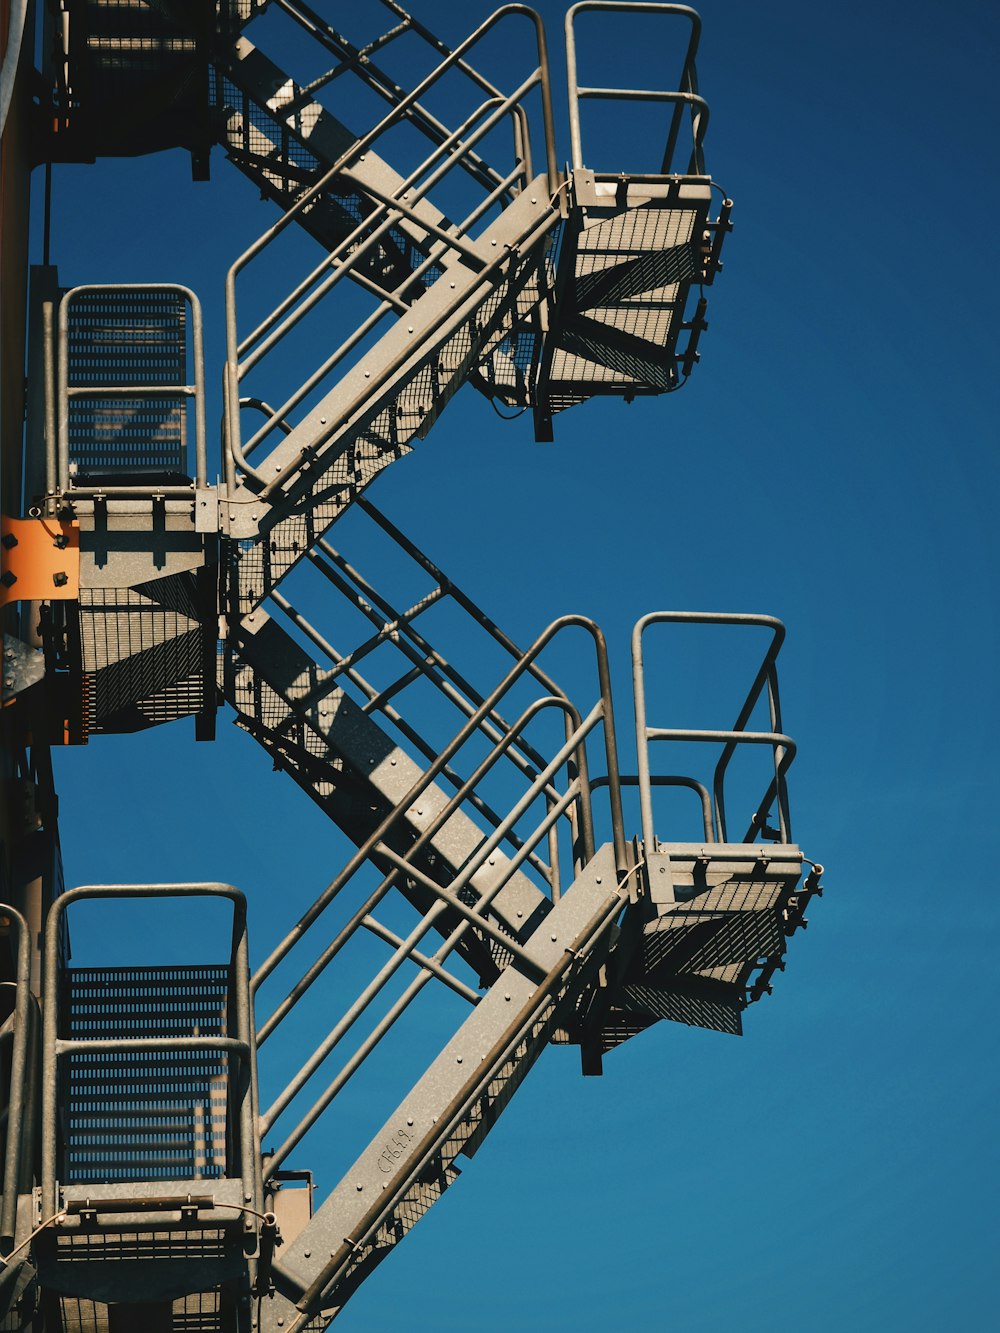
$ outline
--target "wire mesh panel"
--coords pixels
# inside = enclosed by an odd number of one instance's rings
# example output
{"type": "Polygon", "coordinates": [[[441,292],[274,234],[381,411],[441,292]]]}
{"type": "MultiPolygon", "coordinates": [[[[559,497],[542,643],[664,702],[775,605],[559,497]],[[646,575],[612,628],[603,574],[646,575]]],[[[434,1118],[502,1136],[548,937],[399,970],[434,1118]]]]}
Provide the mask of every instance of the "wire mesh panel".
{"type": "MultiPolygon", "coordinates": [[[[215,1179],[226,1174],[227,1073],[226,1056],[218,1051],[165,1048],[153,1051],[74,1052],[69,1057],[61,1079],[66,1183],[215,1179]]],[[[230,967],[214,964],[193,966],[85,968],[65,969],[61,1001],[61,1031],[70,1040],[226,1036],[230,967]]]]}
{"type": "Polygon", "coordinates": [[[184,294],[170,289],[142,288],[96,288],[74,292],[69,307],[66,375],[69,389],[68,451],[71,475],[143,473],[187,474],[187,353],[188,319],[184,294]],[[177,386],[177,394],[160,391],[177,386]]]}

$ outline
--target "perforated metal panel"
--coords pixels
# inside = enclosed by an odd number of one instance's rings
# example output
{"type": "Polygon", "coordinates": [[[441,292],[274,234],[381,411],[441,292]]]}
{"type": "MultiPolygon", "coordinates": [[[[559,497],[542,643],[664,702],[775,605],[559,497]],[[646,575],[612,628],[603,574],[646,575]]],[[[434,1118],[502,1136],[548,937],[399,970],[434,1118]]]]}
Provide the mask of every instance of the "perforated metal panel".
{"type": "MultiPolygon", "coordinates": [[[[158,1051],[76,1052],[69,1057],[60,1090],[65,1136],[65,1182],[70,1183],[216,1178],[226,1174],[227,1069],[224,1055],[214,1051],[166,1050],[158,1051]]],[[[60,1030],[70,1039],[158,1038],[227,1035],[228,965],[65,969],[60,1030]]]]}
{"type": "Polygon", "coordinates": [[[71,390],[112,387],[135,389],[135,393],[112,396],[75,394],[69,399],[69,458],[71,475],[159,473],[187,475],[188,395],[149,394],[150,386],[183,388],[187,383],[187,310],[183,296],[169,289],[81,290],[69,302],[67,382],[71,390]]]}

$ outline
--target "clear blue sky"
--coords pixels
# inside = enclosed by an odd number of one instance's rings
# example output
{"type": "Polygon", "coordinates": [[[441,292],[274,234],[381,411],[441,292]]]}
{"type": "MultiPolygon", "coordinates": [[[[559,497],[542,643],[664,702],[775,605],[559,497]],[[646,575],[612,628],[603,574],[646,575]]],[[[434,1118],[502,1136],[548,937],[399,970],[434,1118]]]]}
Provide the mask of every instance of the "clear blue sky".
{"type": "MultiPolygon", "coordinates": [[[[769,611],[789,625],[781,672],[786,725],[801,746],[790,784],[796,837],[827,869],[826,888],[770,997],[750,1010],[743,1040],[662,1024],[608,1058],[604,1079],[582,1081],[573,1052],[548,1052],[464,1177],[355,1298],[341,1320],[345,1331],[603,1333],[610,1328],[791,1333],[982,1330],[996,1323],[997,900],[992,857],[997,791],[997,285],[990,230],[996,211],[997,11],[984,3],[706,3],[700,84],[713,109],[707,165],[736,202],[725,272],[713,293],[702,363],[682,394],[632,406],[590,404],[559,421],[556,445],[533,445],[526,421],[505,426],[467,390],[412,459],[388,471],[372,497],[522,641],[564,610],[589,613],[605,628],[626,689],[628,629],[653,608],[769,611]]],[[[194,748],[188,723],[57,755],[67,882],[225,878],[248,891],[256,956],[344,860],[344,842],[249,741],[220,718],[220,741],[194,748]]],[[[183,156],[56,171],[53,255],[66,282],[168,278],[196,286],[207,310],[211,383],[218,379],[223,269],[271,215],[217,151],[210,186],[190,187],[183,156]]],[[[418,12],[451,39],[486,9],[436,1],[418,12]]],[[[555,63],[561,58],[560,6],[543,4],[555,63]]],[[[677,724],[728,724],[687,714],[677,724]]],[[[693,684],[677,667],[678,699],[693,684]]]]}

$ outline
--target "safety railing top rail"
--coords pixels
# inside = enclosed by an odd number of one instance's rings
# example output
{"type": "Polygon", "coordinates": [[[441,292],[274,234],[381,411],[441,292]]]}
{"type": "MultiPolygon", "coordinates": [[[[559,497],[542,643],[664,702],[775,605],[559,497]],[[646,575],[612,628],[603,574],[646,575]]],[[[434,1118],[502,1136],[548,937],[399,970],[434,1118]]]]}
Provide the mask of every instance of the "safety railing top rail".
{"type": "MultiPolygon", "coordinates": [[[[30,1109],[35,1091],[27,1085],[26,1075],[30,1034],[32,996],[30,986],[31,960],[31,931],[24,916],[8,904],[0,904],[0,917],[16,929],[17,945],[15,968],[15,1001],[12,1015],[11,1050],[9,1080],[10,1098],[6,1116],[6,1141],[4,1157],[3,1194],[0,1210],[0,1250],[5,1254],[9,1252],[16,1230],[18,1192],[21,1186],[23,1137],[26,1126],[30,1121],[30,1109]]],[[[1,1037],[9,1030],[5,1024],[1,1037]]]]}
{"type": "Polygon", "coordinates": [[[203,331],[201,305],[191,288],[171,283],[144,283],[140,284],[88,284],[75,287],[64,293],[58,310],[57,351],[53,373],[47,348],[45,372],[46,409],[46,474],[50,487],[79,498],[149,496],[191,499],[194,490],[207,485],[207,463],[203,331]],[[105,398],[109,399],[186,398],[193,400],[195,429],[194,477],[191,485],[126,483],[77,486],[72,478],[70,463],[70,403],[73,398],[105,398]],[[193,382],[164,384],[134,382],[127,384],[71,384],[69,350],[71,308],[80,298],[98,294],[112,298],[148,293],[175,293],[190,308],[193,370],[193,382]]]}
{"type": "Polygon", "coordinates": [[[685,5],[645,2],[641,0],[581,0],[567,11],[565,22],[569,116],[573,168],[578,169],[584,166],[580,117],[580,101],[586,99],[621,100],[670,103],[673,109],[659,175],[666,175],[672,172],[685,107],[690,107],[692,146],[686,169],[687,174],[704,174],[703,144],[709,122],[709,106],[698,92],[695,60],[701,31],[701,20],[696,11],[685,5]],[[587,11],[642,13],[684,18],[691,23],[691,33],[676,90],[660,90],[580,86],[578,81],[575,26],[577,15],[587,11]]]}
{"type": "Polygon", "coordinates": [[[632,666],[642,834],[646,847],[656,847],[652,799],[649,741],[663,741],[718,743],[723,747],[713,775],[713,805],[716,841],[728,842],[725,801],[725,777],[731,760],[740,744],[760,744],[773,748],[774,775],[742,841],[751,843],[765,826],[766,813],[777,798],[779,823],[778,840],[784,844],[792,840],[785,775],[796,753],[795,742],[781,731],[781,717],[775,661],[786,633],[783,623],[772,616],[748,614],[678,612],[656,612],[639,619],[632,635],[632,666]],[[771,630],[772,638],[734,724],[729,731],[700,729],[654,728],[647,725],[645,674],[643,662],[643,634],[654,624],[695,624],[763,627],[771,630]],[[771,730],[753,733],[745,728],[764,689],[767,695],[771,730]]]}
{"type": "MultiPolygon", "coordinates": [[[[235,483],[235,467],[271,490],[283,484],[283,478],[264,478],[247,460],[240,441],[239,382],[254,362],[239,360],[256,346],[255,362],[292,328],[317,299],[357,268],[359,243],[375,244],[381,235],[403,218],[439,244],[420,268],[432,267],[446,246],[462,253],[468,249],[461,236],[519,176],[526,182],[531,177],[530,146],[527,139],[513,171],[460,223],[445,232],[418,214],[413,207],[491,128],[535,88],[540,89],[549,193],[555,195],[558,185],[549,66],[543,25],[537,12],[522,4],[507,4],[496,11],[348,150],[296,200],[294,204],[233,263],[226,277],[227,354],[225,404],[227,481],[235,483]],[[445,139],[391,195],[383,195],[363,181],[357,187],[377,199],[380,206],[247,337],[239,338],[235,281],[244,268],[266,249],[338,177],[349,176],[351,164],[405,117],[410,108],[502,20],[512,15],[524,16],[534,25],[538,65],[512,94],[501,98],[494,94],[452,135],[445,139]],[[297,309],[277,324],[316,284],[305,309],[297,309]],[[322,278],[331,266],[333,274],[322,278]]],[[[389,311],[399,306],[397,292],[386,293],[375,313],[311,377],[293,400],[298,403],[389,311]]],[[[292,399],[277,410],[283,418],[293,404],[292,399]]],[[[475,266],[482,263],[471,251],[467,257],[475,266]]],[[[266,433],[275,423],[260,429],[266,433]]]]}
{"type": "Polygon", "coordinates": [[[58,1113],[59,1067],[62,1060],[75,1052],[138,1052],[215,1051],[237,1057],[241,1071],[235,1083],[238,1108],[238,1162],[228,1166],[238,1166],[244,1200],[248,1206],[242,1226],[247,1233],[254,1231],[252,1214],[261,1212],[262,1187],[258,1141],[255,1131],[254,1105],[256,1097],[255,1051],[249,985],[249,963],[245,897],[237,888],[221,883],[177,883],[152,885],[131,884],[79,886],[57,897],[49,910],[44,935],[41,1166],[41,1193],[44,1216],[54,1216],[58,1210],[58,1113]],[[70,1039],[59,1037],[60,948],[63,920],[68,908],[81,900],[159,897],[192,897],[229,898],[234,911],[230,961],[230,984],[236,1030],[236,1036],[208,1036],[87,1039],[70,1039]]]}

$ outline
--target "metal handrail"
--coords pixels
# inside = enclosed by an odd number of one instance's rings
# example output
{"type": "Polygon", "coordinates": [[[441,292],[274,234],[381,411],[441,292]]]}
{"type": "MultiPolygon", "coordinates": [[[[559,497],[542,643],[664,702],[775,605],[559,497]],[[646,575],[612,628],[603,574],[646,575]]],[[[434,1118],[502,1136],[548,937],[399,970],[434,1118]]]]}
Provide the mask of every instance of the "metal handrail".
{"type": "MultiPolygon", "coordinates": [[[[238,1056],[242,1066],[238,1097],[239,1165],[243,1197],[251,1211],[261,1209],[262,1185],[259,1147],[255,1127],[256,1078],[255,1049],[251,1011],[245,895],[233,886],[216,882],[149,885],[130,884],[80,886],[58,896],[48,911],[44,934],[41,1189],[44,1215],[54,1215],[58,1209],[57,1148],[58,1081],[60,1061],[77,1051],[132,1051],[211,1050],[238,1056]],[[230,987],[234,1002],[236,1037],[203,1036],[96,1039],[71,1039],[58,1036],[61,921],[68,908],[77,901],[99,898],[149,898],[154,897],[224,897],[232,901],[234,913],[230,962],[230,987]]],[[[244,1228],[251,1232],[255,1226],[248,1213],[244,1218],[244,1228]]]]}
{"type": "MultiPolygon", "coordinates": [[[[532,88],[539,86],[541,92],[549,192],[554,195],[557,185],[553,114],[544,28],[538,13],[524,5],[512,4],[499,8],[389,112],[371,131],[364,135],[261,236],[231,265],[226,282],[227,355],[225,397],[227,452],[227,480],[235,485],[234,465],[271,492],[286,479],[266,479],[248,463],[240,444],[238,404],[240,373],[236,307],[236,277],[246,265],[266,248],[327,186],[381,136],[405,115],[407,110],[497,24],[511,13],[528,17],[535,27],[538,64],[535,70],[505,102],[497,108],[469,139],[466,148],[476,142],[511,105],[518,105],[532,88]]],[[[454,167],[459,157],[451,155],[422,187],[423,192],[454,167]]],[[[374,223],[387,227],[393,225],[393,219],[378,224],[379,208],[361,227],[363,231],[374,223]]],[[[407,214],[407,206],[396,195],[390,197],[392,211],[407,214]]],[[[441,153],[438,149],[411,176],[416,180],[441,153]]],[[[425,222],[414,213],[412,221],[423,229],[425,222]]],[[[524,171],[531,170],[525,157],[524,171]]],[[[408,187],[404,182],[397,194],[408,187]]],[[[334,277],[344,271],[341,265],[334,277]]],[[[391,206],[383,202],[383,211],[391,206]]],[[[450,236],[449,244],[458,242],[450,236]]]]}
{"type": "Polygon", "coordinates": [[[780,840],[786,844],[791,837],[785,776],[795,754],[795,742],[782,732],[776,673],[774,664],[785,635],[785,628],[781,621],[771,616],[733,613],[655,612],[640,619],[634,627],[632,638],[632,666],[642,835],[647,847],[655,847],[649,755],[649,741],[668,740],[722,743],[722,751],[713,775],[713,798],[716,833],[721,842],[727,842],[724,783],[729,764],[739,744],[762,744],[772,746],[774,760],[774,778],[756,812],[755,819],[758,828],[763,826],[763,815],[771,799],[777,796],[780,840]],[[646,720],[646,696],[641,637],[649,626],[657,623],[753,626],[771,629],[772,637],[732,729],[727,731],[648,728],[646,720]],[[765,687],[767,691],[771,730],[766,732],[747,732],[746,725],[765,687]]]}
{"type": "Polygon", "coordinates": [[[692,117],[692,151],[687,170],[689,174],[704,174],[702,148],[709,121],[709,106],[698,94],[695,62],[701,31],[700,15],[687,5],[646,2],[642,0],[580,0],[567,11],[565,25],[568,95],[573,169],[584,167],[579,104],[583,98],[620,100],[663,101],[672,103],[674,108],[660,172],[665,175],[670,172],[684,106],[690,106],[692,117]],[[691,23],[691,33],[677,91],[590,87],[582,87],[578,84],[575,27],[576,16],[583,11],[606,11],[655,14],[683,17],[691,23]]]}
{"type": "Polygon", "coordinates": [[[618,773],[618,759],[606,642],[603,633],[592,619],[577,615],[566,615],[551,623],[518,660],[450,742],[440,751],[436,760],[428,767],[356,852],[341,872],[307,910],[293,929],[260,966],[251,979],[251,992],[255,991],[325,909],[347,881],[371,856],[374,849],[393,825],[400,811],[409,808],[437,778],[449,761],[474,733],[483,719],[516,681],[529,670],[532,663],[558,632],[571,626],[581,627],[595,639],[600,697],[603,710],[606,755],[610,786],[609,791],[616,865],[621,874],[627,869],[627,857],[618,773]]]}
{"type": "MultiPolygon", "coordinates": [[[[699,797],[701,809],[704,837],[705,843],[713,843],[717,841],[713,820],[712,798],[704,784],[694,778],[681,775],[663,775],[653,774],[649,779],[652,786],[679,787],[691,790],[699,797]]],[[[640,783],[639,775],[619,775],[620,787],[638,787],[640,783]]],[[[608,785],[607,776],[601,776],[591,780],[590,785],[591,793],[608,785]]]]}
{"type": "MultiPolygon", "coordinates": [[[[335,1046],[388,982],[438,918],[451,911],[463,918],[432,957],[435,963],[443,962],[470,928],[481,930],[534,973],[538,966],[513,938],[487,921],[484,913],[535,845],[539,842],[571,803],[588,791],[578,777],[550,808],[520,850],[473,908],[466,905],[459,896],[502,840],[504,829],[498,829],[479,849],[446,889],[412,864],[413,848],[404,858],[383,842],[376,843],[373,854],[391,865],[390,873],[365,905],[365,916],[376,896],[380,901],[400,873],[417,882],[438,899],[367,987],[261,1119],[261,1133],[266,1133],[291,1101],[303,1089],[335,1046]]],[[[418,975],[289,1135],[268,1161],[267,1174],[276,1169],[303,1137],[428,980],[430,972],[418,975]]],[[[512,810],[506,822],[512,825],[532,804],[552,776],[602,718],[602,706],[599,702],[537,781],[512,810]]],[[[544,698],[527,710],[514,729],[520,728],[540,708],[560,702],[544,698]]],[[[337,938],[344,944],[354,932],[353,919],[337,938]]],[[[275,1028],[273,1018],[261,1028],[261,1039],[275,1028]]],[[[295,1006],[283,1007],[282,1018],[295,1006]]]]}
{"type": "Polygon", "coordinates": [[[18,1194],[21,1187],[25,1107],[33,1100],[33,1090],[25,1085],[31,1027],[30,1005],[32,999],[30,985],[31,961],[31,931],[25,917],[10,905],[0,903],[0,915],[7,918],[17,929],[17,943],[11,1060],[9,1108],[6,1130],[2,1203],[0,1207],[0,1242],[8,1249],[15,1236],[18,1194]]]}
{"type": "Polygon", "coordinates": [[[60,490],[78,497],[107,496],[152,496],[171,498],[191,498],[194,489],[207,486],[207,459],[205,405],[205,381],[202,314],[199,299],[189,287],[171,283],[143,283],[139,284],[84,284],[71,289],[63,295],[58,312],[57,400],[58,418],[56,429],[46,440],[46,476],[55,475],[60,490]],[[71,483],[69,452],[69,403],[72,396],[142,397],[149,394],[158,396],[171,395],[193,398],[195,414],[195,476],[191,486],[170,486],[102,485],[98,487],[77,487],[71,483]],[[191,309],[192,349],[194,384],[174,385],[97,385],[75,386],[69,384],[69,308],[73,300],[81,294],[96,293],[173,292],[183,297],[191,309]]]}

